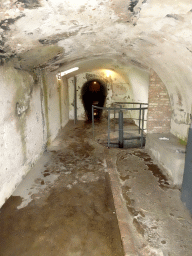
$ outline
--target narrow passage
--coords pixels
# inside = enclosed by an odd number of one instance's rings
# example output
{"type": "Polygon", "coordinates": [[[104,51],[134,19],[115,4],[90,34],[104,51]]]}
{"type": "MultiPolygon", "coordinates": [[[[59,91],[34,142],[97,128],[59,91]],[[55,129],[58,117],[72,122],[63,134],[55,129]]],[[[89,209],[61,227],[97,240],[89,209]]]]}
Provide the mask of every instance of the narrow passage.
{"type": "Polygon", "coordinates": [[[90,124],[87,124],[87,131],[83,124],[75,127],[71,121],[67,126],[60,134],[44,156],[28,175],[11,198],[7,200],[0,213],[0,255],[3,256],[57,256],[90,256],[95,255],[121,256],[123,253],[118,225],[107,175],[104,165],[102,147],[97,148],[97,143],[89,143],[88,138],[90,124]]]}
{"type": "Polygon", "coordinates": [[[13,194],[7,201],[0,211],[0,255],[5,256],[100,256],[121,256],[132,247],[138,256],[181,256],[191,256],[192,246],[192,219],[189,212],[180,200],[180,191],[171,185],[171,183],[143,149],[130,149],[108,148],[98,143],[98,137],[105,138],[107,133],[106,127],[107,123],[105,120],[97,123],[96,140],[92,139],[92,128],[90,123],[80,122],[75,126],[72,121],[62,130],[56,139],[13,194]],[[110,176],[107,171],[107,164],[111,164],[108,169],[110,176]],[[116,201],[116,208],[113,206],[116,201]],[[121,200],[122,204],[118,204],[121,200]],[[113,201],[112,192],[114,197],[113,201]]]}

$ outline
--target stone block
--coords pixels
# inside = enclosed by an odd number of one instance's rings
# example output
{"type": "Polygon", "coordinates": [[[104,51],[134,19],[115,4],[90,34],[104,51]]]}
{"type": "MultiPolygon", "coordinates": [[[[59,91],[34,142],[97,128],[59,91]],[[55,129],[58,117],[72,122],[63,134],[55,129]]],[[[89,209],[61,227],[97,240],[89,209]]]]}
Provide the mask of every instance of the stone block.
{"type": "Polygon", "coordinates": [[[184,146],[179,143],[179,139],[170,133],[156,133],[154,134],[147,134],[146,141],[146,149],[153,159],[155,159],[160,168],[164,171],[171,180],[174,186],[181,187],[182,182],[183,178],[185,159],[185,146],[184,146]],[[161,138],[168,138],[169,140],[164,139],[164,140],[159,139],[161,138]]]}

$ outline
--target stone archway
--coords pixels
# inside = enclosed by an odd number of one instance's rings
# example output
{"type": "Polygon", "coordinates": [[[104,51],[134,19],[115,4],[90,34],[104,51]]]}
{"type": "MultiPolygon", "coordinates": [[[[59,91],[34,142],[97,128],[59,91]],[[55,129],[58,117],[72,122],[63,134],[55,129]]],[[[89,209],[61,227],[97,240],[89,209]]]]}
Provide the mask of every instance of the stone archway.
{"type": "MultiPolygon", "coordinates": [[[[97,107],[102,107],[104,106],[107,94],[107,88],[104,82],[98,79],[92,79],[94,80],[87,81],[83,86],[81,92],[83,105],[87,116],[88,120],[92,120],[92,105],[99,106],[97,107]]],[[[102,114],[102,110],[96,108],[94,114],[95,118],[100,119],[100,118],[102,114]]]]}

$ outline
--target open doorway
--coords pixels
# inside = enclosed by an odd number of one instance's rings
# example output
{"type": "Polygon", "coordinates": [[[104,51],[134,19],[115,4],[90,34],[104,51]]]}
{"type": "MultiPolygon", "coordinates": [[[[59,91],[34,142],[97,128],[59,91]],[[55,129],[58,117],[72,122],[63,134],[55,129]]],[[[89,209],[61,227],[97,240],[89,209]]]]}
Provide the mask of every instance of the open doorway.
{"type": "MultiPolygon", "coordinates": [[[[87,115],[88,120],[92,120],[92,105],[99,106],[97,107],[102,107],[104,106],[107,94],[107,89],[104,83],[101,81],[97,79],[86,82],[84,85],[83,84],[81,95],[82,93],[82,99],[86,115],[87,115]]],[[[102,110],[98,109],[95,109],[94,113],[94,117],[99,120],[102,114],[102,110]]]]}

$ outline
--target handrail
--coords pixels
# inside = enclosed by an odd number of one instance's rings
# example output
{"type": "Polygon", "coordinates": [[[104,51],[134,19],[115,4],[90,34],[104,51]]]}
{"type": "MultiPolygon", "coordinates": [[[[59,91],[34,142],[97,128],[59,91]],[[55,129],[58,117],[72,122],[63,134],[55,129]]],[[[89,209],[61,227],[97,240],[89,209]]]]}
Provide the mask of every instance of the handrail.
{"type": "Polygon", "coordinates": [[[148,105],[148,103],[134,102],[115,102],[111,104],[137,104],[148,105]]]}
{"type": "MultiPolygon", "coordinates": [[[[108,112],[108,148],[110,145],[110,116],[111,110],[114,111],[114,121],[115,119],[115,112],[117,111],[120,113],[122,113],[122,111],[131,110],[135,110],[133,111],[139,110],[139,119],[136,119],[132,118],[135,120],[139,120],[139,135],[141,131],[141,147],[143,147],[143,140],[144,122],[148,120],[145,120],[144,117],[144,111],[148,109],[149,108],[145,106],[147,105],[148,107],[148,103],[132,102],[115,102],[111,104],[115,106],[113,107],[101,107],[93,105],[92,106],[92,121],[93,133],[93,137],[95,137],[94,132],[94,109],[107,110],[108,112]],[[131,107],[133,108],[122,107],[122,104],[139,104],[140,108],[136,107],[137,108],[131,107]],[[120,107],[117,107],[118,106],[120,107]]],[[[121,136],[123,133],[123,128],[121,128],[122,129],[122,133],[121,136]]],[[[119,136],[119,142],[120,140],[120,134],[119,136]]],[[[122,117],[123,119],[123,114],[122,117]]],[[[122,124],[123,126],[123,121],[122,124]]],[[[120,126],[119,128],[120,130],[120,126]]]]}
{"type": "MultiPolygon", "coordinates": [[[[139,134],[141,130],[141,119],[142,121],[143,123],[143,120],[141,118],[142,110],[144,111],[143,109],[145,109],[143,106],[144,104],[144,106],[147,105],[146,110],[147,108],[148,110],[148,103],[136,102],[115,102],[111,104],[115,105],[120,106],[120,109],[127,109],[127,108],[122,107],[122,105],[127,105],[125,104],[134,105],[138,105],[140,106],[139,109],[134,107],[135,108],[128,108],[129,111],[130,110],[139,110],[139,134]]],[[[114,111],[114,120],[115,118],[116,112],[116,108],[114,111]]],[[[136,120],[135,118],[134,120],[136,120]]]]}
{"type": "MultiPolygon", "coordinates": [[[[117,110],[117,108],[105,107],[100,107],[93,105],[91,106],[97,109],[110,110],[117,110]]],[[[118,109],[121,110],[140,110],[140,108],[123,108],[118,109]]],[[[141,108],[142,109],[148,109],[148,107],[144,107],[146,108],[141,108]]]]}

